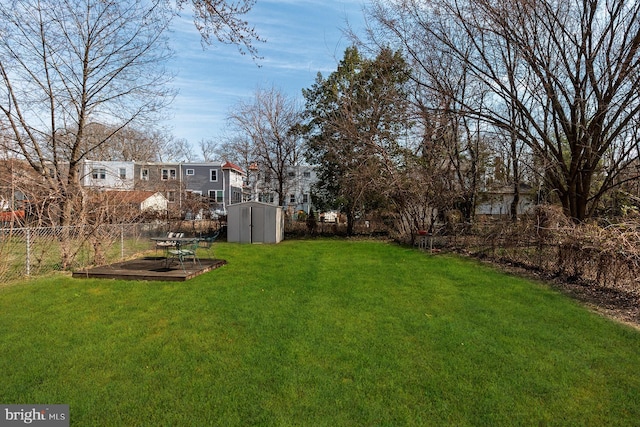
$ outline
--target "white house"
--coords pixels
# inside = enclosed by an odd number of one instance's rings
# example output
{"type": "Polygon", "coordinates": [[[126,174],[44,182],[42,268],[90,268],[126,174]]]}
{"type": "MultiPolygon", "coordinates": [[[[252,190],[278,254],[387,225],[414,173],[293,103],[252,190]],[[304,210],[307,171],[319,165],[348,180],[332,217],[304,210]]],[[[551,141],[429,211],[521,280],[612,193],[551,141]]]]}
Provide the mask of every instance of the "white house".
{"type": "Polygon", "coordinates": [[[316,173],[314,167],[306,165],[299,165],[288,169],[288,193],[284,204],[292,214],[302,211],[308,214],[312,208],[311,197],[311,186],[316,183],[317,179],[316,173]]]}
{"type": "Polygon", "coordinates": [[[312,208],[311,197],[311,191],[312,185],[316,183],[317,179],[316,173],[313,166],[305,165],[289,166],[287,170],[283,185],[283,193],[284,200],[279,200],[278,195],[275,190],[277,184],[271,174],[265,171],[260,169],[260,165],[254,162],[249,169],[248,183],[251,190],[251,200],[283,206],[290,214],[295,216],[297,212],[302,211],[308,214],[312,208]]]}
{"type": "MultiPolygon", "coordinates": [[[[475,211],[476,215],[492,217],[506,216],[510,215],[511,204],[514,196],[513,188],[509,187],[504,187],[484,191],[479,194],[478,200],[475,211]]],[[[530,187],[522,185],[520,189],[520,195],[517,210],[518,215],[524,214],[530,211],[535,206],[535,202],[532,198],[530,192],[530,187]]]]}
{"type": "Polygon", "coordinates": [[[133,190],[131,191],[109,191],[102,193],[104,201],[115,207],[125,208],[128,207],[132,208],[141,212],[156,213],[166,212],[168,205],[168,201],[164,195],[160,192],[133,190]]]}
{"type": "Polygon", "coordinates": [[[81,186],[99,189],[134,190],[134,161],[102,161],[84,160],[80,165],[79,173],[81,186]]]}

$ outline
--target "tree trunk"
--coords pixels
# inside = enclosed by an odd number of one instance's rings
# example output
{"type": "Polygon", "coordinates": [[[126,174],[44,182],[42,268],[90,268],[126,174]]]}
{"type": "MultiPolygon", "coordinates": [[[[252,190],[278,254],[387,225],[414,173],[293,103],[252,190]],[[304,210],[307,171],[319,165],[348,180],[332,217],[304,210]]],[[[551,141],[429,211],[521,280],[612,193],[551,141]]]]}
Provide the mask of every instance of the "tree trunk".
{"type": "Polygon", "coordinates": [[[510,207],[510,212],[511,220],[512,222],[516,222],[518,217],[518,206],[520,199],[519,188],[519,184],[517,181],[514,185],[514,193],[512,201],[510,207]]]}
{"type": "MultiPolygon", "coordinates": [[[[513,186],[514,196],[510,208],[511,218],[512,222],[517,222],[518,206],[520,199],[520,184],[519,161],[517,142],[518,142],[517,136],[513,129],[510,133],[510,139],[511,159],[513,171],[513,180],[514,188],[513,186]]],[[[515,129],[515,116],[511,121],[515,129]]]]}
{"type": "Polygon", "coordinates": [[[347,209],[346,213],[347,219],[347,235],[350,236],[354,235],[354,229],[355,215],[353,209],[347,209]]]}

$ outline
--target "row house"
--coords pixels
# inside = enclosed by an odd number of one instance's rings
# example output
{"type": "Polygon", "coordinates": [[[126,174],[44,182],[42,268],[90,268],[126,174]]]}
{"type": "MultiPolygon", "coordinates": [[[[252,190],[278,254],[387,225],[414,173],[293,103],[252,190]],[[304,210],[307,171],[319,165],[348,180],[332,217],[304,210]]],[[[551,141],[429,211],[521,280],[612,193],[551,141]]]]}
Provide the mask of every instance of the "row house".
{"type": "Polygon", "coordinates": [[[190,163],[182,164],[182,181],[186,192],[198,196],[202,196],[209,200],[210,208],[218,213],[226,214],[228,205],[239,203],[248,199],[248,193],[245,187],[245,180],[246,174],[240,167],[230,162],[220,163],[208,163],[190,163]]]}
{"type": "Polygon", "coordinates": [[[83,187],[105,189],[134,190],[134,162],[104,161],[99,161],[85,160],[80,165],[79,170],[80,182],[83,187]]]}
{"type": "Polygon", "coordinates": [[[180,211],[184,194],[180,171],[181,167],[181,163],[132,162],[134,166],[134,188],[145,191],[154,191],[161,192],[169,202],[169,206],[174,208],[180,211]]]}
{"type": "Polygon", "coordinates": [[[197,205],[199,211],[206,209],[219,214],[226,214],[228,205],[250,199],[244,185],[246,176],[242,168],[229,162],[180,163],[164,162],[123,162],[86,160],[81,167],[81,183],[84,187],[102,190],[133,190],[161,192],[169,202],[168,209],[174,213],[181,215],[193,210],[197,205]]]}

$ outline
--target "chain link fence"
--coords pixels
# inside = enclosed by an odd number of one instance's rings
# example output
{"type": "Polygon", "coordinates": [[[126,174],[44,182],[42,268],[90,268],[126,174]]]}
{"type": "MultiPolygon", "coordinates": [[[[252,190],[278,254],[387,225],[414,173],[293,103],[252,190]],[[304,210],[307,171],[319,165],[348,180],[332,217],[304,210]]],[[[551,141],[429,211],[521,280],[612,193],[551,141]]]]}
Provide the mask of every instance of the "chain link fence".
{"type": "Polygon", "coordinates": [[[413,243],[423,249],[434,251],[441,250],[458,252],[537,272],[542,276],[558,278],[566,282],[621,291],[640,299],[640,222],[636,221],[603,226],[595,223],[573,224],[559,213],[550,219],[547,211],[536,216],[520,219],[517,223],[505,222],[487,222],[459,228],[448,227],[433,235],[423,236],[413,243]]]}
{"type": "Polygon", "coordinates": [[[153,248],[150,237],[162,235],[168,228],[168,224],[159,222],[150,224],[120,224],[92,226],[20,228],[0,228],[0,284],[29,277],[39,276],[56,271],[67,270],[71,271],[95,265],[102,265],[130,258],[153,248]]]}

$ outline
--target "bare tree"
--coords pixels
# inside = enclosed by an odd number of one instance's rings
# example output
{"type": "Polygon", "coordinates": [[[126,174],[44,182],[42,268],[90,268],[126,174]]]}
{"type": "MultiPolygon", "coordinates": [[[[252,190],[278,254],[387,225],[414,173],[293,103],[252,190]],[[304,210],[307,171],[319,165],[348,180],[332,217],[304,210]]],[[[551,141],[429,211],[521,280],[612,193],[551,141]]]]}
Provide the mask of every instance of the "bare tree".
{"type": "Polygon", "coordinates": [[[162,40],[171,18],[160,1],[152,2],[137,0],[125,3],[94,0],[35,0],[3,2],[0,6],[0,109],[12,132],[12,145],[7,149],[14,149],[42,176],[57,207],[54,222],[64,226],[76,223],[82,215],[82,192],[79,185],[78,166],[83,159],[89,157],[114,135],[132,124],[150,118],[170,100],[172,94],[166,87],[169,77],[161,65],[169,54],[162,40]],[[88,127],[96,121],[107,123],[112,131],[90,142],[86,134],[88,127]]]}
{"type": "Polygon", "coordinates": [[[198,144],[202,157],[205,162],[211,162],[216,158],[218,149],[218,145],[214,140],[208,139],[201,139],[198,144]]]}
{"type": "Polygon", "coordinates": [[[52,191],[60,191],[63,215],[59,218],[62,225],[69,224],[73,214],[64,200],[77,193],[77,163],[107,142],[114,134],[134,122],[149,118],[171,98],[171,92],[164,88],[169,78],[160,65],[170,55],[161,42],[170,19],[159,2],[134,1],[125,6],[119,2],[52,0],[48,1],[13,1],[0,7],[2,20],[0,50],[0,109],[11,128],[18,152],[38,171],[53,169],[54,174],[44,174],[52,191]],[[112,131],[92,144],[86,142],[85,131],[95,119],[109,124],[112,131]]]}
{"type": "MultiPolygon", "coordinates": [[[[9,157],[15,156],[24,160],[39,177],[36,184],[46,190],[31,202],[41,206],[40,213],[47,212],[50,223],[64,226],[83,222],[86,211],[79,179],[79,162],[94,157],[151,158],[150,154],[124,145],[132,129],[150,129],[162,110],[173,99],[173,90],[167,85],[171,78],[163,66],[171,54],[165,32],[177,10],[189,8],[193,11],[195,24],[207,44],[215,40],[237,45],[242,53],[249,53],[257,59],[257,51],[253,43],[261,40],[243,18],[256,0],[240,0],[232,2],[223,0],[132,0],[127,2],[96,0],[8,0],[0,3],[0,114],[3,125],[10,131],[10,137],[1,139],[2,147],[9,157]]],[[[166,146],[167,142],[152,129],[153,144],[166,146]]],[[[63,246],[62,265],[67,266],[72,252],[63,246]]]]}
{"type": "Polygon", "coordinates": [[[117,132],[108,126],[97,123],[91,123],[87,125],[85,132],[85,151],[88,151],[90,147],[95,147],[91,153],[91,160],[120,161],[134,161],[149,162],[158,161],[166,143],[163,136],[163,132],[157,129],[140,129],[129,127],[121,129],[117,132]],[[107,141],[101,145],[100,141],[107,141]]]}
{"type": "Polygon", "coordinates": [[[196,160],[196,154],[192,147],[186,139],[182,138],[170,138],[166,143],[161,154],[161,161],[182,162],[192,162],[196,160]]]}
{"type": "Polygon", "coordinates": [[[194,24],[201,34],[204,42],[211,45],[216,40],[221,43],[237,45],[241,54],[249,53],[254,59],[258,59],[258,51],[253,43],[264,41],[243,17],[255,6],[256,0],[236,0],[232,2],[228,0],[176,0],[177,7],[182,10],[189,3],[193,10],[194,24]]]}
{"type": "Polygon", "coordinates": [[[235,134],[224,138],[222,143],[217,147],[216,154],[219,159],[226,160],[241,166],[245,170],[249,170],[249,168],[254,162],[254,148],[250,136],[243,134],[235,134]]]}
{"type": "Polygon", "coordinates": [[[237,135],[242,136],[251,143],[251,161],[256,162],[264,174],[271,176],[275,182],[275,189],[280,205],[285,205],[289,181],[288,173],[291,167],[299,164],[301,160],[301,139],[295,128],[299,125],[301,118],[301,109],[293,99],[289,98],[275,87],[268,89],[257,89],[252,102],[238,104],[229,115],[229,120],[237,135]]]}
{"type": "Polygon", "coordinates": [[[434,54],[468,74],[469,81],[489,94],[483,109],[478,109],[475,97],[457,98],[458,113],[480,120],[511,135],[513,139],[528,145],[545,169],[540,172],[562,204],[566,215],[580,222],[594,212],[601,197],[619,182],[619,173],[637,157],[638,115],[640,108],[640,3],[620,0],[609,1],[545,0],[538,1],[508,0],[498,3],[487,0],[436,0],[427,3],[415,0],[375,1],[371,11],[382,32],[373,35],[387,37],[401,45],[421,72],[421,84],[437,90],[436,82],[442,77],[427,57],[434,54]]]}

